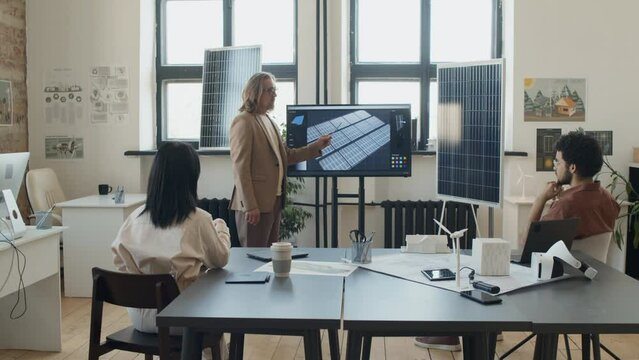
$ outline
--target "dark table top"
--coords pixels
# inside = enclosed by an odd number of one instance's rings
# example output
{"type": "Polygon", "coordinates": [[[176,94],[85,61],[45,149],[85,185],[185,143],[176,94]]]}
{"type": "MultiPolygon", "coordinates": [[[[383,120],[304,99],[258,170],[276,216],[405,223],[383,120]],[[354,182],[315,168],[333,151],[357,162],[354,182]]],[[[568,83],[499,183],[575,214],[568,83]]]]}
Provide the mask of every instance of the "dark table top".
{"type": "MultiPolygon", "coordinates": [[[[403,332],[410,334],[430,332],[455,333],[485,331],[515,330],[520,331],[531,329],[531,323],[526,314],[522,313],[514,303],[505,299],[501,304],[483,305],[462,297],[458,293],[410,281],[363,269],[359,269],[345,279],[344,306],[344,328],[365,331],[378,330],[382,332],[403,332]]],[[[374,262],[376,254],[387,253],[388,250],[375,249],[372,256],[374,262]]]]}
{"type": "MultiPolygon", "coordinates": [[[[291,275],[287,278],[272,278],[267,284],[227,284],[223,281],[231,272],[250,272],[265,263],[251,259],[245,255],[251,248],[232,248],[229,264],[223,269],[209,271],[189,287],[157,316],[157,325],[180,326],[226,330],[240,329],[267,330],[271,329],[290,330],[340,328],[343,281],[342,277],[327,276],[291,275]]],[[[343,250],[320,251],[309,249],[311,253],[307,260],[335,260],[343,255],[343,250]]]]}
{"type": "Polygon", "coordinates": [[[578,252],[574,252],[577,258],[581,259],[598,270],[597,276],[591,281],[575,270],[569,271],[568,266],[563,266],[567,271],[575,273],[576,277],[549,284],[515,291],[504,296],[504,301],[511,301],[516,304],[520,311],[530,318],[533,323],[533,331],[537,333],[639,333],[639,311],[637,311],[637,301],[639,301],[639,282],[632,278],[600,262],[578,252]]]}
{"type": "MultiPolygon", "coordinates": [[[[456,333],[486,331],[532,331],[542,333],[580,332],[603,333],[639,333],[639,311],[635,310],[635,303],[639,298],[639,282],[583,254],[577,254],[600,272],[592,282],[579,274],[573,278],[553,283],[519,290],[501,296],[503,303],[495,305],[483,305],[461,297],[458,293],[389,276],[360,268],[347,277],[295,275],[282,279],[272,278],[268,284],[225,284],[224,279],[232,272],[249,272],[265,263],[246,257],[251,249],[232,248],[230,263],[223,269],[209,272],[187,289],[172,303],[159,314],[157,320],[159,325],[182,326],[223,329],[283,329],[338,328],[341,314],[342,292],[344,288],[344,329],[405,333],[427,332],[456,333]]],[[[345,249],[306,249],[310,255],[306,260],[323,261],[337,261],[344,256],[345,249]]],[[[376,254],[397,252],[392,249],[374,249],[373,262],[376,254]]]]}

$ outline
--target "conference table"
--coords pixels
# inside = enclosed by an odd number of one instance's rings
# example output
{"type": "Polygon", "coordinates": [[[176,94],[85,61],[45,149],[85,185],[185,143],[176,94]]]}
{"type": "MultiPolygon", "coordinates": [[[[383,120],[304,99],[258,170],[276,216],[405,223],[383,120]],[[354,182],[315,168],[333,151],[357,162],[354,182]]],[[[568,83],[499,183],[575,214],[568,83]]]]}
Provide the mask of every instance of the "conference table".
{"type": "MultiPolygon", "coordinates": [[[[639,333],[639,313],[632,308],[639,297],[639,282],[583,254],[575,253],[600,272],[592,282],[579,275],[565,280],[518,290],[501,296],[503,303],[495,305],[482,305],[463,298],[454,292],[359,268],[346,278],[292,274],[289,278],[272,278],[268,284],[225,284],[224,280],[230,273],[251,271],[264,264],[245,255],[251,248],[232,248],[229,264],[223,269],[210,271],[195,282],[157,316],[158,326],[185,326],[182,359],[199,359],[203,332],[231,332],[231,358],[242,358],[243,333],[304,335],[305,358],[320,359],[319,329],[328,329],[332,360],[339,358],[337,332],[343,319],[342,328],[348,331],[346,353],[346,359],[368,358],[370,354],[370,338],[376,336],[461,335],[463,339],[464,359],[493,359],[495,334],[500,331],[531,331],[538,334],[535,359],[556,359],[558,333],[639,333]]],[[[307,261],[339,261],[345,254],[345,249],[305,249],[309,254],[307,261]]],[[[395,253],[394,249],[373,249],[373,263],[376,255],[395,253]]]]}

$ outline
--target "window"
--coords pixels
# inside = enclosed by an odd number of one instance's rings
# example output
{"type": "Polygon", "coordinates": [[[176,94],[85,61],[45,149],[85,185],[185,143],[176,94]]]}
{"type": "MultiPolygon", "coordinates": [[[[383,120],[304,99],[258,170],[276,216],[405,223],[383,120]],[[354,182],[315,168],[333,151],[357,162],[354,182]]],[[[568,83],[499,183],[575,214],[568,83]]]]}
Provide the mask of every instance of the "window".
{"type": "Polygon", "coordinates": [[[351,0],[351,102],[356,103],[410,103],[413,118],[418,120],[418,147],[424,149],[428,138],[436,137],[437,107],[436,63],[485,60],[500,56],[501,28],[501,18],[498,0],[351,0]]]}
{"type": "Polygon", "coordinates": [[[261,45],[263,69],[274,74],[278,81],[278,100],[273,114],[278,124],[284,121],[286,104],[296,104],[297,60],[296,17],[297,12],[296,0],[156,0],[157,38],[156,80],[157,86],[157,144],[168,140],[199,141],[200,128],[202,85],[201,81],[204,50],[226,46],[261,45]],[[264,21],[264,14],[268,14],[268,22],[264,21]],[[254,24],[265,24],[258,27],[254,24]]]}

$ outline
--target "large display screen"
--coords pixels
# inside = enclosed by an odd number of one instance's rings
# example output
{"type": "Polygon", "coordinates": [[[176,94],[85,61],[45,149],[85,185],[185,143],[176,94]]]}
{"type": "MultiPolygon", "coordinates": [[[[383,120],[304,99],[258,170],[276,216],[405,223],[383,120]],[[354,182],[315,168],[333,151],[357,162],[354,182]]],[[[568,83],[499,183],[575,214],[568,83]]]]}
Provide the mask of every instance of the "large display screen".
{"type": "Polygon", "coordinates": [[[400,105],[287,105],[287,147],[292,148],[301,147],[313,142],[323,135],[332,135],[331,145],[324,149],[320,157],[307,161],[289,166],[288,176],[402,176],[406,177],[411,175],[411,130],[410,121],[411,111],[409,103],[400,105]]]}

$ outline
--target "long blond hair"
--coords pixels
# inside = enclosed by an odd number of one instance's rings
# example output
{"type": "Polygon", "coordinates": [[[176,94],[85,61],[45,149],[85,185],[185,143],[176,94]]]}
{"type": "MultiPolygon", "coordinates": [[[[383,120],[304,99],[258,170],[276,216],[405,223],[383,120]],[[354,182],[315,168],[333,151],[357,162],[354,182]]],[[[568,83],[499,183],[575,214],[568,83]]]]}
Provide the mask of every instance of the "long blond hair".
{"type": "Polygon", "coordinates": [[[256,111],[259,99],[265,90],[262,85],[262,79],[270,79],[275,83],[275,77],[271,73],[267,72],[258,72],[251,76],[251,77],[247,82],[242,92],[242,105],[239,109],[239,111],[245,111],[250,113],[254,113],[256,111]]]}

